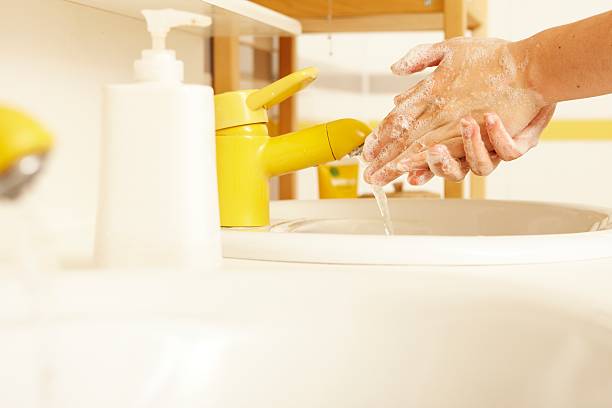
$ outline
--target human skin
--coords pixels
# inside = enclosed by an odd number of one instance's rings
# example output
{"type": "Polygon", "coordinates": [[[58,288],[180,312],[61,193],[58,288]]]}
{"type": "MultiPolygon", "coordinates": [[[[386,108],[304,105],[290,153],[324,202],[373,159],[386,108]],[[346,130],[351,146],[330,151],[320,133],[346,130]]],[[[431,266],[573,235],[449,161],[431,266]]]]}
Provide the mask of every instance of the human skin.
{"type": "Polygon", "coordinates": [[[580,21],[546,30],[522,41],[510,42],[494,39],[457,38],[440,43],[415,47],[392,66],[392,72],[401,75],[408,75],[420,71],[429,66],[438,66],[430,76],[396,98],[395,107],[366,141],[364,148],[364,157],[370,164],[365,174],[366,181],[383,186],[406,172],[410,184],[423,184],[436,175],[455,181],[461,180],[470,168],[475,174],[488,175],[501,160],[508,161],[516,159],[537,144],[539,135],[551,118],[557,102],[612,93],[612,11],[580,21]]]}

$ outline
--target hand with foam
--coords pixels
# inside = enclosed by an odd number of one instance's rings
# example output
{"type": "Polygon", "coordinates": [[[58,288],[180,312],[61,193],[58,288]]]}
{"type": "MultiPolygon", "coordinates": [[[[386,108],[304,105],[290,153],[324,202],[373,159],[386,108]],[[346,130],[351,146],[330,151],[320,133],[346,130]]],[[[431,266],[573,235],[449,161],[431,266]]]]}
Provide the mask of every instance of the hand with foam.
{"type": "Polygon", "coordinates": [[[384,185],[404,173],[409,173],[408,182],[421,185],[435,174],[454,180],[462,179],[470,167],[479,174],[487,174],[492,171],[499,159],[506,160],[517,158],[534,145],[540,132],[549,120],[554,108],[537,92],[530,88],[526,73],[528,58],[506,41],[495,39],[457,38],[436,44],[416,46],[390,68],[395,74],[406,75],[421,71],[427,67],[438,66],[433,73],[410,89],[395,98],[395,107],[367,140],[364,149],[364,157],[370,164],[365,174],[366,180],[373,184],[384,185]]]}
{"type": "Polygon", "coordinates": [[[557,102],[612,93],[612,54],[608,51],[612,42],[612,10],[589,18],[543,31],[527,39],[512,43],[494,39],[456,38],[438,44],[417,46],[392,66],[392,71],[399,75],[411,74],[433,66],[438,66],[431,75],[395,99],[395,107],[366,141],[364,148],[364,159],[371,163],[365,174],[366,181],[379,185],[388,183],[403,173],[408,173],[408,181],[413,184],[422,184],[437,175],[453,180],[461,180],[469,169],[480,175],[489,174],[501,160],[513,160],[522,155],[537,143],[539,135],[552,116],[557,102]]]}
{"type": "Polygon", "coordinates": [[[398,168],[407,172],[407,181],[413,185],[422,185],[435,176],[439,176],[451,181],[459,181],[463,179],[470,169],[474,174],[481,176],[487,176],[496,168],[500,161],[511,161],[520,157],[537,144],[540,135],[552,117],[555,107],[554,103],[543,108],[524,129],[514,136],[511,136],[498,115],[494,113],[486,113],[484,117],[486,136],[482,135],[480,126],[474,118],[470,116],[461,119],[460,124],[461,139],[454,138],[431,147],[411,157],[407,163],[399,164],[398,168]],[[491,151],[486,142],[487,137],[492,147],[491,151]]]}

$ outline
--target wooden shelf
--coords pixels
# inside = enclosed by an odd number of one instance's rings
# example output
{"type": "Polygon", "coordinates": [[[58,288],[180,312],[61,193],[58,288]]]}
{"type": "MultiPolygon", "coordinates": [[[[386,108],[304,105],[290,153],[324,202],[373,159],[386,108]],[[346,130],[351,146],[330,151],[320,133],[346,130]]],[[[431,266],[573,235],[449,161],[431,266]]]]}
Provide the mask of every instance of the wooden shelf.
{"type": "MultiPolygon", "coordinates": [[[[304,33],[324,33],[331,32],[335,33],[346,32],[395,32],[418,31],[440,31],[444,30],[444,14],[436,12],[434,13],[420,13],[364,16],[352,17],[343,17],[333,18],[331,26],[326,19],[308,18],[300,19],[304,33]]],[[[473,30],[479,27],[480,23],[469,13],[467,29],[473,30]]]]}
{"type": "Polygon", "coordinates": [[[188,31],[202,33],[206,35],[225,36],[253,35],[258,36],[295,36],[302,33],[301,24],[295,19],[250,1],[238,0],[63,0],[68,2],[98,9],[117,14],[144,20],[141,9],[153,9],[170,8],[203,14],[213,18],[213,24],[210,28],[204,29],[189,28],[188,31]]]}
{"type": "MultiPolygon", "coordinates": [[[[305,33],[334,32],[370,32],[444,30],[444,0],[377,0],[349,1],[334,0],[332,4],[332,16],[331,25],[327,18],[328,6],[328,0],[254,0],[254,2],[299,20],[305,33]]],[[[468,2],[467,28],[471,30],[477,29],[481,24],[481,17],[478,10],[472,10],[472,2],[468,2]]]]}
{"type": "MultiPolygon", "coordinates": [[[[347,17],[402,14],[411,13],[420,13],[443,12],[443,0],[437,0],[426,1],[422,0],[332,0],[332,7],[333,17],[347,17]]],[[[328,11],[328,0],[253,0],[257,3],[298,19],[309,18],[326,18],[328,11]]]]}

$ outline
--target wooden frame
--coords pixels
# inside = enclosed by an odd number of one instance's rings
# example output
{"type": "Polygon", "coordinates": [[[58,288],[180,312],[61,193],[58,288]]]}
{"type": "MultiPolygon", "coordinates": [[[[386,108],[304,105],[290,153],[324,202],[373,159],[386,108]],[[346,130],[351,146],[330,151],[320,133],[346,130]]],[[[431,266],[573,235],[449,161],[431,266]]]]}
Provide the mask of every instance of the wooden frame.
{"type": "MultiPolygon", "coordinates": [[[[340,1],[333,3],[333,17],[331,26],[327,18],[328,0],[254,0],[255,2],[297,19],[301,22],[303,33],[332,32],[358,32],[424,30],[444,30],[444,20],[445,8],[451,3],[458,3],[462,0],[391,0],[382,0],[340,1]]],[[[480,24],[477,13],[473,13],[471,3],[467,13],[468,29],[472,30],[477,28],[480,24]]]]}
{"type": "MultiPolygon", "coordinates": [[[[452,1],[444,1],[444,33],[445,39],[464,36],[467,30],[467,8],[465,0],[456,0],[452,1]]],[[[463,198],[464,192],[464,182],[453,182],[445,180],[444,183],[444,197],[454,199],[459,198],[463,198]]]]}
{"type": "MultiPolygon", "coordinates": [[[[296,70],[296,42],[294,37],[281,37],[279,40],[279,78],[288,75],[296,70]]],[[[296,130],[296,106],[294,97],[290,97],[284,101],[279,106],[279,134],[284,134],[296,130]]],[[[279,197],[281,200],[288,199],[294,199],[296,196],[296,177],[295,173],[291,173],[279,177],[279,197]]]]}
{"type": "MultiPolygon", "coordinates": [[[[326,19],[318,18],[312,19],[308,18],[300,20],[304,33],[320,33],[331,32],[335,33],[346,32],[369,32],[384,31],[389,32],[394,31],[405,32],[407,26],[412,31],[436,31],[443,30],[444,26],[444,13],[424,13],[418,14],[414,13],[411,14],[375,15],[369,16],[347,17],[338,17],[333,19],[331,26],[326,19]]],[[[480,26],[480,22],[468,13],[468,29],[474,29],[480,26]]]]}
{"type": "Polygon", "coordinates": [[[212,48],[212,77],[213,87],[215,94],[226,92],[239,89],[240,79],[239,48],[239,37],[213,37],[211,42],[212,48]]]}

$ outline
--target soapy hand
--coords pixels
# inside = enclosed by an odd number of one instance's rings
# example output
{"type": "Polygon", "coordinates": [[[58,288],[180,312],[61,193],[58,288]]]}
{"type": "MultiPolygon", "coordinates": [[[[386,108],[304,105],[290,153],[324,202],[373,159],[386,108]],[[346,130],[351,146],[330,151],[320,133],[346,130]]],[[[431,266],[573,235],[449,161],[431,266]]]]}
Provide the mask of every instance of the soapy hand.
{"type": "Polygon", "coordinates": [[[425,151],[416,154],[409,159],[407,163],[399,164],[398,169],[408,172],[407,181],[413,185],[422,185],[431,179],[435,175],[451,181],[459,181],[463,179],[469,170],[480,176],[487,176],[496,168],[500,161],[511,161],[519,158],[538,143],[539,136],[550,120],[554,112],[555,104],[544,107],[525,128],[513,137],[508,132],[498,115],[494,113],[485,113],[485,136],[481,132],[481,128],[474,118],[470,116],[461,119],[460,124],[461,138],[454,138],[430,147],[425,151]]]}
{"type": "Polygon", "coordinates": [[[463,178],[470,167],[478,173],[486,174],[493,170],[499,160],[508,160],[516,158],[535,145],[538,136],[554,111],[554,105],[550,105],[535,91],[530,89],[525,72],[529,60],[513,48],[513,43],[495,39],[458,38],[436,44],[417,46],[392,66],[392,71],[399,75],[413,74],[431,66],[438,66],[433,73],[410,89],[395,98],[395,107],[368,138],[364,147],[364,157],[370,164],[365,174],[366,181],[383,186],[407,171],[411,184],[421,184],[436,174],[455,180],[463,178]]]}

